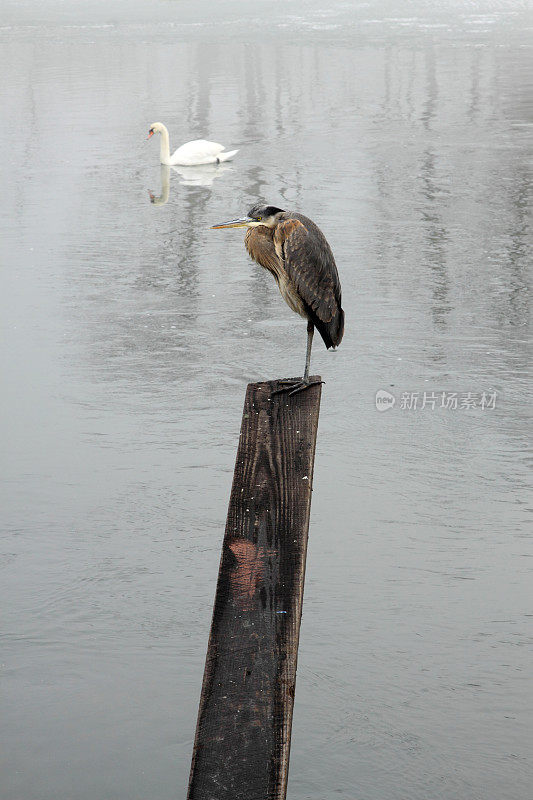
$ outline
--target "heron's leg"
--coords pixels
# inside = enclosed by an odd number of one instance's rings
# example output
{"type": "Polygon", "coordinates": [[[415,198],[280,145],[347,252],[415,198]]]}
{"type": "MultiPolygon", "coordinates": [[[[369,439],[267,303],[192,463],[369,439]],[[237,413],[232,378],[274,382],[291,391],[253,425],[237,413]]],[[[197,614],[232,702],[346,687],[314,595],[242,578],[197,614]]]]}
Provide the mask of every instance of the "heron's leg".
{"type": "Polygon", "coordinates": [[[306,358],[304,374],[303,378],[303,382],[307,383],[309,379],[309,374],[311,353],[313,337],[314,333],[314,326],[312,322],[308,320],[307,329],[307,343],[306,358]]]}
{"type": "Polygon", "coordinates": [[[294,379],[280,380],[279,383],[284,385],[273,391],[271,395],[287,391],[289,396],[293,395],[310,387],[311,386],[323,383],[323,381],[310,381],[309,376],[311,352],[314,330],[314,326],[312,322],[308,320],[307,331],[307,342],[306,359],[303,379],[294,379]]]}

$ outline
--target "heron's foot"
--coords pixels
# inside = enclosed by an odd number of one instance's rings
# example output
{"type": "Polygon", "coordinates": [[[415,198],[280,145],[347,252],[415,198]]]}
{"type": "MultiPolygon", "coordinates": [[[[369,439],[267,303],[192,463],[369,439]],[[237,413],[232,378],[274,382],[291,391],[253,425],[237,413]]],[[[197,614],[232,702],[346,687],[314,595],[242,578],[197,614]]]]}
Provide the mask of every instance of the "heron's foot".
{"type": "Polygon", "coordinates": [[[279,393],[286,392],[291,396],[307,389],[315,385],[319,385],[324,383],[324,381],[318,380],[290,379],[280,379],[277,384],[282,384],[279,388],[272,391],[271,396],[275,395],[279,393]]]}

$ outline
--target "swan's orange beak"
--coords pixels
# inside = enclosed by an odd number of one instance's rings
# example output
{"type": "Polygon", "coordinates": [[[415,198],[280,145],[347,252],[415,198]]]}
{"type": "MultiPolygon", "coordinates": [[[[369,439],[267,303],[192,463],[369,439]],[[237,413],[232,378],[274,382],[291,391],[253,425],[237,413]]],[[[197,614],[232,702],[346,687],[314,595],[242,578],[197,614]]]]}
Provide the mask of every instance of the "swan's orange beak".
{"type": "Polygon", "coordinates": [[[147,139],[151,138],[151,136],[153,136],[155,132],[155,131],[151,129],[148,134],[147,139]]]}

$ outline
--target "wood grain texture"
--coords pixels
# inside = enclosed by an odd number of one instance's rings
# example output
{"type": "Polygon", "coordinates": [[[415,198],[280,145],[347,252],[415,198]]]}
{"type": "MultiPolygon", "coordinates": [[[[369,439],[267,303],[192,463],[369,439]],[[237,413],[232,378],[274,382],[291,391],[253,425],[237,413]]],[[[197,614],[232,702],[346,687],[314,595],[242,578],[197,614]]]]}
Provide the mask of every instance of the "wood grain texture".
{"type": "Polygon", "coordinates": [[[222,552],[191,767],[188,800],[284,800],[286,793],[292,718],[315,447],[321,391],[320,383],[290,398],[286,393],[270,396],[278,384],[274,381],[248,385],[222,552]]]}

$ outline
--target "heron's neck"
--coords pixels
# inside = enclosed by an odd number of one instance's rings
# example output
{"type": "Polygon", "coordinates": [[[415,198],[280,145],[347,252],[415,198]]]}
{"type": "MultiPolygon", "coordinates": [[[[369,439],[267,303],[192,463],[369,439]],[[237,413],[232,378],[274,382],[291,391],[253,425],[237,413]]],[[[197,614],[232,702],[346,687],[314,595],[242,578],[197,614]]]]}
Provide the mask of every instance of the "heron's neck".
{"type": "Polygon", "coordinates": [[[169,136],[168,131],[165,126],[162,126],[160,148],[160,160],[162,164],[169,165],[170,161],[169,140],[169,136]]]}

